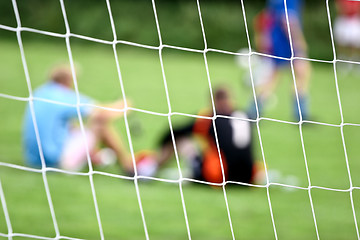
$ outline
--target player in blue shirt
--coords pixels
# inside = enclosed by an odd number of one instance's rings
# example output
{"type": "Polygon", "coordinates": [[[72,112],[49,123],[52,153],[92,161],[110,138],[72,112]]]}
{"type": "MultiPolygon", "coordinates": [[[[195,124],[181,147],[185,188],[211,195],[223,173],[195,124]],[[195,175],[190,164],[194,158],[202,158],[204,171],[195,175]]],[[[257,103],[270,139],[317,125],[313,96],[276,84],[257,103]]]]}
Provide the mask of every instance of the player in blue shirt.
{"type": "MultiPolygon", "coordinates": [[[[268,46],[266,53],[278,57],[285,58],[287,59],[272,58],[274,63],[274,70],[271,78],[267,83],[260,87],[258,91],[260,96],[260,100],[267,99],[272,93],[277,84],[280,71],[283,66],[289,66],[291,56],[302,57],[306,57],[307,53],[307,46],[302,29],[301,20],[302,0],[286,0],[286,6],[288,17],[292,43],[293,55],[292,54],[288,28],[288,23],[286,17],[285,5],[284,0],[268,0],[267,3],[266,11],[271,18],[269,26],[267,28],[267,38],[262,37],[257,39],[265,39],[267,46],[270,41],[270,47],[268,46]]],[[[299,100],[301,111],[302,119],[308,119],[308,101],[307,92],[311,69],[309,62],[302,60],[293,60],[296,79],[297,89],[299,96],[299,100]]],[[[296,98],[294,104],[294,115],[298,121],[300,118],[296,98]]],[[[257,48],[261,50],[265,48],[261,44],[257,42],[257,48]]],[[[257,31],[258,35],[264,34],[260,31],[257,31]]]]}
{"type": "MultiPolygon", "coordinates": [[[[33,106],[42,150],[46,167],[58,167],[70,170],[78,170],[86,164],[87,156],[85,141],[81,130],[75,123],[78,118],[78,114],[76,106],[77,102],[77,97],[76,93],[73,89],[73,81],[71,71],[68,66],[60,66],[54,70],[49,81],[34,91],[34,96],[33,106]]],[[[80,113],[83,119],[88,119],[85,129],[85,137],[90,154],[93,163],[102,163],[98,152],[97,143],[101,141],[115,152],[116,156],[127,172],[129,171],[131,164],[130,158],[124,149],[118,137],[110,126],[111,120],[121,116],[121,112],[116,112],[100,109],[96,109],[86,106],[80,106],[80,113]]],[[[25,157],[28,165],[37,168],[41,167],[41,160],[32,117],[30,107],[27,106],[24,122],[23,141],[25,157]]],[[[81,104],[89,104],[94,103],[94,100],[81,94],[79,97],[81,104]]],[[[110,107],[119,108],[123,108],[123,102],[119,101],[110,105],[110,107]]]]}
{"type": "MultiPolygon", "coordinates": [[[[286,16],[284,0],[268,0],[268,4],[267,9],[272,17],[272,27],[270,36],[272,41],[272,45],[271,54],[275,56],[286,58],[291,58],[291,48],[289,38],[288,27],[286,19],[286,16]]],[[[290,28],[292,39],[294,54],[294,56],[304,56],[306,51],[306,44],[303,36],[301,22],[302,0],[287,0],[286,4],[290,28]]],[[[277,64],[279,65],[287,63],[287,60],[276,59],[277,64]]]]}

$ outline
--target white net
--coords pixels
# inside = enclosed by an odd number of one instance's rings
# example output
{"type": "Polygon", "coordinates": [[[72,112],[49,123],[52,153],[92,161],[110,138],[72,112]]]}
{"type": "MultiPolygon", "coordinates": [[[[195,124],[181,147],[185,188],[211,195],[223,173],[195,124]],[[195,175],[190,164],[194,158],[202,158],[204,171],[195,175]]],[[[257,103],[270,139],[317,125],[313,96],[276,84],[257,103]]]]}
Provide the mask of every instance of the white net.
{"type": "MultiPolygon", "coordinates": [[[[358,240],[360,238],[354,203],[353,191],[360,188],[353,186],[344,135],[344,125],[359,126],[359,124],[345,123],[343,115],[337,76],[336,66],[339,62],[355,64],[359,62],[348,61],[337,59],[335,48],[329,4],[329,0],[326,0],[326,5],[334,59],[329,61],[295,56],[292,45],[292,35],[287,10],[286,19],[292,54],[291,59],[283,58],[253,51],[253,47],[249,32],[246,11],[243,0],[240,1],[246,32],[249,53],[240,53],[208,48],[206,34],[203,21],[200,1],[196,0],[205,49],[200,50],[164,44],[162,38],[155,0],[152,0],[152,4],[160,46],[153,46],[135,43],[118,39],[111,7],[110,0],[106,0],[106,4],[114,40],[109,41],[72,33],[68,21],[66,7],[63,0],[59,0],[66,29],[66,33],[62,34],[35,29],[22,26],[16,0],[11,0],[16,18],[17,27],[12,27],[0,24],[0,29],[15,32],[16,34],[29,93],[29,97],[21,97],[0,93],[0,97],[29,103],[31,113],[34,124],[42,165],[42,169],[35,169],[9,163],[0,162],[1,166],[40,173],[45,187],[46,195],[56,236],[50,238],[46,237],[14,232],[12,226],[6,202],[6,198],[0,181],[0,198],[5,217],[7,228],[7,233],[0,233],[1,237],[12,239],[16,237],[25,237],[37,239],[76,239],[71,237],[64,236],[59,229],[47,177],[48,172],[60,172],[66,174],[88,176],[91,188],[94,207],[101,239],[105,239],[93,176],[96,174],[134,181],[136,193],[146,239],[149,239],[148,226],[143,208],[141,196],[138,183],[139,179],[147,179],[178,184],[188,239],[192,237],[183,190],[184,180],[203,184],[220,186],[223,192],[232,239],[235,239],[235,235],[226,187],[227,184],[236,184],[266,189],[267,199],[275,238],[278,239],[276,224],[269,190],[270,186],[278,186],[306,190],[308,194],[317,238],[320,239],[320,237],[312,194],[312,189],[322,189],[332,191],[345,192],[349,194],[354,222],[358,240]],[[166,117],[168,121],[178,169],[179,178],[175,180],[140,176],[136,169],[133,177],[114,174],[94,170],[92,166],[88,146],[86,150],[89,169],[87,173],[71,172],[46,166],[40,142],[34,109],[33,101],[50,101],[45,99],[34,99],[33,90],[23,46],[22,37],[22,32],[30,32],[65,39],[67,51],[74,81],[74,87],[78,97],[76,106],[82,134],[85,138],[85,129],[80,110],[81,105],[79,91],[75,70],[70,38],[77,38],[89,41],[112,46],[117,71],[125,106],[123,110],[104,108],[113,111],[123,111],[127,137],[134,166],[135,164],[135,156],[127,113],[131,110],[166,117]],[[222,183],[217,184],[204,181],[200,181],[184,177],[181,168],[176,146],[171,117],[175,115],[211,119],[215,133],[215,137],[219,155],[221,159],[215,123],[215,119],[223,117],[233,118],[216,114],[212,90],[212,81],[210,77],[208,62],[208,56],[210,52],[220,53],[228,55],[247,57],[248,61],[252,86],[252,93],[254,98],[257,115],[256,119],[250,119],[234,118],[242,121],[248,121],[255,124],[266,175],[266,183],[262,185],[249,184],[238,182],[226,181],[224,177],[222,183]],[[163,49],[167,48],[190,52],[201,53],[203,56],[214,115],[210,117],[175,112],[172,110],[163,60],[163,49]],[[164,114],[128,106],[118,55],[117,44],[134,46],[158,51],[168,107],[168,113],[164,114]],[[251,65],[251,59],[253,55],[282,59],[290,62],[291,71],[300,118],[299,122],[293,122],[270,118],[260,117],[251,65]],[[347,171],[351,187],[345,190],[312,185],[309,170],[303,135],[303,123],[329,126],[340,129],[346,162],[347,171]],[[297,84],[293,62],[297,60],[333,64],[336,88],[341,117],[340,125],[304,120],[301,115],[297,84]],[[263,120],[298,126],[303,156],[305,164],[308,183],[306,187],[270,182],[260,129],[260,123],[263,120]]],[[[223,175],[225,176],[222,161],[220,161],[223,175]]],[[[65,104],[60,102],[51,102],[55,104],[65,104]]],[[[90,105],[96,108],[103,108],[100,106],[90,105]]]]}

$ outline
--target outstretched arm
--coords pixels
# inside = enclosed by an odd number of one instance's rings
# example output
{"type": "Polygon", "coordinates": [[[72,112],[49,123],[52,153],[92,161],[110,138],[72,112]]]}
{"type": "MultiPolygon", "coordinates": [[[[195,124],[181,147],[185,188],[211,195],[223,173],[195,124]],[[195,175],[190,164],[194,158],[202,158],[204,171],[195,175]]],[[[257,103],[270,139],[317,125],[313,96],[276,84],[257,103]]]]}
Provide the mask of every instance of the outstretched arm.
{"type": "MultiPolygon", "coordinates": [[[[172,136],[170,131],[169,131],[161,138],[160,143],[160,151],[158,157],[158,163],[160,166],[164,164],[172,157],[174,153],[174,149],[172,141],[172,136]]],[[[180,127],[176,128],[173,129],[173,133],[176,140],[179,141],[184,138],[192,136],[191,135],[193,130],[194,122],[191,122],[187,124],[180,127]]]]}

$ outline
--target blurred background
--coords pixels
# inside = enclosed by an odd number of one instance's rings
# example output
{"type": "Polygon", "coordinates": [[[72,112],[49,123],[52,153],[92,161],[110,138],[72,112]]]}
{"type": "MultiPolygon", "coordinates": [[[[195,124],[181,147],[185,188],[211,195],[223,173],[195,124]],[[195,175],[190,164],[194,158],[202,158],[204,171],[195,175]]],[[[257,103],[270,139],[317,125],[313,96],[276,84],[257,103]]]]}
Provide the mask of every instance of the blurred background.
{"type": "MultiPolygon", "coordinates": [[[[241,3],[235,0],[226,0],[222,1],[212,0],[205,0],[200,3],[209,48],[221,49],[235,52],[242,48],[248,47],[245,31],[244,19],[242,15],[241,3]]],[[[156,4],[162,36],[164,44],[200,49],[204,47],[196,2],[191,0],[175,0],[171,1],[159,0],[156,4]]],[[[114,18],[118,39],[149,45],[158,46],[159,43],[151,1],[143,0],[132,1],[126,0],[111,2],[112,13],[114,18]]],[[[65,0],[66,10],[72,33],[113,41],[113,36],[105,1],[94,1],[90,3],[84,0],[70,1],[65,0]]],[[[325,1],[318,1],[304,0],[303,25],[306,38],[309,44],[310,58],[333,60],[330,34],[325,1]]],[[[18,1],[18,7],[23,27],[29,27],[59,33],[65,33],[65,27],[59,1],[53,0],[44,2],[40,0],[32,0],[28,1],[18,1]]],[[[264,0],[254,0],[250,1],[244,1],[246,16],[251,37],[253,35],[252,21],[254,17],[266,5],[264,0]]],[[[16,27],[16,22],[11,1],[1,1],[1,10],[0,22],[5,25],[16,27]]],[[[335,18],[336,14],[334,1],[329,1],[329,5],[332,12],[331,19],[335,18]]]]}
{"type": "MultiPolygon", "coordinates": [[[[261,162],[265,159],[267,166],[276,175],[269,181],[306,188],[301,189],[272,185],[268,188],[245,188],[229,184],[225,187],[235,239],[276,239],[270,212],[272,212],[278,239],[317,239],[316,226],[321,239],[357,239],[360,219],[360,151],[358,147],[360,139],[359,72],[355,63],[335,64],[335,71],[332,62],[312,62],[312,73],[309,94],[311,119],[324,124],[310,123],[303,127],[301,134],[297,125],[264,120],[259,120],[259,131],[253,128],[255,159],[261,162]],[[315,188],[307,190],[310,178],[311,185],[334,189],[338,191],[315,188]],[[260,139],[264,150],[262,155],[260,139]]],[[[18,27],[11,0],[1,0],[0,5],[0,161],[1,200],[0,209],[0,239],[8,239],[7,233],[20,233],[55,238],[57,228],[52,219],[42,173],[27,171],[7,166],[2,163],[25,166],[21,138],[26,99],[15,100],[11,97],[27,98],[29,93],[21,59],[16,32],[7,30],[3,26],[18,27]],[[11,225],[4,218],[8,213],[11,225]]],[[[46,174],[60,236],[84,239],[100,239],[100,232],[94,205],[94,201],[88,176],[48,172],[46,174]]],[[[136,108],[165,114],[169,112],[158,50],[118,43],[116,46],[125,94],[136,108]]],[[[146,239],[134,180],[94,174],[95,195],[98,203],[102,230],[106,239],[146,239]]],[[[162,54],[171,108],[172,112],[195,114],[210,106],[210,90],[203,54],[164,47],[162,54]]],[[[79,68],[77,79],[80,92],[100,101],[109,102],[123,97],[112,45],[86,40],[73,36],[70,40],[72,55],[79,68]]],[[[150,239],[187,239],[187,233],[181,197],[178,184],[158,181],[139,181],[139,194],[150,239]]],[[[183,192],[191,236],[195,239],[232,239],[223,190],[184,181],[183,192]]],[[[248,46],[243,13],[240,1],[230,0],[199,0],[208,48],[235,52],[248,46]]],[[[203,50],[204,44],[196,0],[155,0],[163,44],[203,50]]],[[[151,0],[119,0],[110,2],[118,40],[159,47],[159,39],[151,0]]],[[[21,32],[31,88],[35,89],[47,81],[49,71],[56,63],[69,61],[65,38],[25,31],[21,32]]],[[[109,41],[113,41],[113,36],[106,1],[64,0],[65,7],[71,33],[109,41]]],[[[247,67],[239,67],[234,55],[208,51],[207,56],[211,86],[225,84],[232,89],[237,108],[245,110],[254,100],[247,67]]],[[[330,61],[334,60],[326,1],[305,0],[303,12],[303,28],[308,47],[309,58],[330,61]]],[[[160,137],[169,130],[168,117],[135,111],[129,111],[130,137],[126,132],[124,119],[116,121],[116,128],[128,149],[130,139],[135,152],[143,150],[156,150],[160,137]]],[[[59,0],[16,0],[22,27],[63,34],[66,30],[59,0]]],[[[293,79],[289,67],[285,67],[273,101],[260,116],[293,122],[292,105],[293,79]]],[[[251,44],[254,48],[254,18],[265,6],[265,0],[243,0],[251,44]]],[[[171,180],[178,179],[175,158],[166,167],[175,171],[160,171],[160,178],[171,180]]],[[[124,174],[118,165],[94,169],[117,176],[124,174]]],[[[192,118],[176,115],[170,117],[174,126],[180,125],[192,118]]],[[[334,0],[329,0],[330,20],[334,23],[337,13],[334,0]]],[[[186,162],[180,160],[181,167],[185,172],[186,162]]],[[[16,236],[12,239],[29,239],[16,236]]]]}

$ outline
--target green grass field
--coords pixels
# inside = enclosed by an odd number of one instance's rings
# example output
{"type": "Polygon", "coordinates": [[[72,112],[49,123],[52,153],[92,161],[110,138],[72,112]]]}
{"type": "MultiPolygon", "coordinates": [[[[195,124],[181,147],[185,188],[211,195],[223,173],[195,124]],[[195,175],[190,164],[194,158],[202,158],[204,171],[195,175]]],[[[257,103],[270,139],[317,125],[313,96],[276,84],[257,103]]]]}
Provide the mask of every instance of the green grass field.
{"type": "MultiPolygon", "coordinates": [[[[1,166],[0,178],[12,226],[13,232],[49,237],[56,237],[41,174],[1,166]]],[[[100,235],[90,185],[89,177],[49,172],[47,178],[61,236],[89,239],[99,239],[100,235]]],[[[135,188],[133,181],[94,174],[94,183],[105,239],[144,239],[145,235],[135,188]]],[[[169,113],[159,59],[158,51],[126,46],[117,46],[126,97],[132,100],[134,107],[161,113],[169,113]]],[[[303,127],[304,144],[312,185],[343,190],[348,190],[350,186],[340,127],[308,124],[303,127]]],[[[202,54],[164,49],[163,56],[172,112],[196,114],[200,110],[209,105],[209,87],[202,54]]],[[[187,233],[178,184],[174,184],[155,181],[139,181],[141,199],[150,239],[187,239],[187,233]]],[[[115,100],[122,97],[112,47],[71,38],[73,57],[80,67],[78,82],[80,91],[102,102],[115,100]]],[[[266,162],[269,169],[277,170],[283,176],[275,182],[287,184],[290,178],[296,178],[296,186],[307,187],[308,182],[298,126],[261,119],[259,124],[266,162]]],[[[223,191],[199,184],[184,183],[183,191],[192,239],[232,239],[223,191]]],[[[269,208],[266,188],[243,188],[229,184],[226,189],[233,229],[236,239],[275,239],[269,208]]],[[[308,191],[270,185],[269,191],[278,239],[316,239],[315,227],[310,204],[308,191]]],[[[349,193],[312,188],[311,192],[320,239],[357,239],[356,231],[349,193]]],[[[341,121],[340,112],[332,64],[314,63],[310,92],[311,102],[311,115],[314,121],[339,125],[341,121]]],[[[26,59],[33,89],[45,82],[48,70],[56,63],[68,60],[65,40],[33,35],[31,41],[26,40],[28,33],[23,33],[26,59]]],[[[0,162],[24,165],[21,144],[21,126],[26,102],[0,97],[0,162]]],[[[244,84],[244,71],[238,69],[232,56],[215,53],[207,53],[212,86],[227,84],[232,88],[238,108],[246,108],[252,96],[250,88],[244,84]]],[[[28,91],[15,34],[12,41],[0,41],[0,93],[27,98],[28,91]]],[[[145,149],[155,149],[160,136],[169,129],[167,117],[137,112],[132,112],[129,116],[130,127],[139,121],[143,129],[140,133],[131,128],[131,138],[135,152],[145,149]]],[[[344,75],[342,69],[338,68],[338,83],[345,123],[360,123],[359,91],[360,87],[359,74],[344,75]]],[[[285,71],[276,92],[277,104],[264,111],[264,117],[292,121],[292,79],[289,71],[285,71]]],[[[360,128],[356,126],[344,126],[343,130],[353,186],[360,187],[360,147],[360,128]]],[[[360,220],[360,190],[355,188],[352,192],[358,223],[360,220]]],[[[8,230],[2,207],[0,210],[0,234],[7,234],[8,230]]],[[[254,130],[255,150],[258,161],[262,161],[258,134],[254,130]]],[[[127,138],[123,119],[115,124],[125,143],[127,138]]],[[[123,174],[119,166],[96,170],[119,174],[123,174]]],[[[172,121],[174,125],[180,124],[188,118],[174,115],[172,121]]],[[[28,239],[21,237],[16,237],[12,239],[28,239]]]]}

